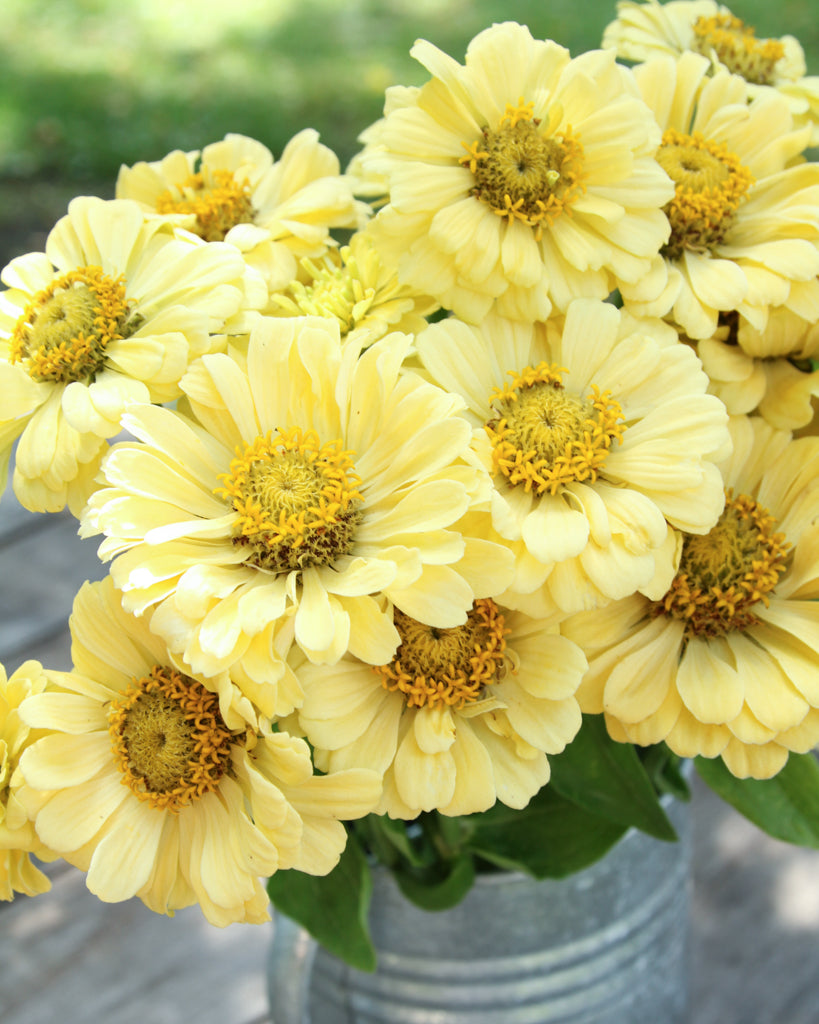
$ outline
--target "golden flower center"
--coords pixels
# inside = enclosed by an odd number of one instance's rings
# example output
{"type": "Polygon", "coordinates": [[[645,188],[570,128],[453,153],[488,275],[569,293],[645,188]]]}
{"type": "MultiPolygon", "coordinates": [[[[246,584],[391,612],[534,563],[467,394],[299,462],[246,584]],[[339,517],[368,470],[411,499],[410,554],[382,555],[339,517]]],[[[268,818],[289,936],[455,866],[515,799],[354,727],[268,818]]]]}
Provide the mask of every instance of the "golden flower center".
{"type": "Polygon", "coordinates": [[[521,485],[527,492],[556,494],[561,487],[571,482],[595,481],[613,445],[621,440],[625,429],[622,408],[607,391],[601,393],[594,384],[588,397],[570,393],[565,389],[562,375],[567,371],[541,362],[537,367],[528,367],[520,374],[509,370],[512,382],[503,389],[496,389],[491,400],[496,416],[484,425],[492,446],[493,467],[514,486],[521,485]]]}
{"type": "Polygon", "coordinates": [[[741,76],[750,83],[764,85],[773,85],[775,64],[785,55],[784,47],[780,40],[772,39],[757,40],[754,28],[746,25],[738,18],[730,14],[721,14],[714,16],[700,16],[693,26],[694,36],[691,49],[709,58],[714,51],[719,61],[733,73],[741,76]]]}
{"type": "Polygon", "coordinates": [[[728,490],[725,508],[716,526],[707,535],[686,535],[679,568],[671,587],[663,599],[655,603],[653,613],[681,619],[686,623],[686,636],[719,637],[731,631],[747,629],[759,621],[752,609],[760,601],[767,607],[770,595],[787,567],[789,546],[783,533],[776,532],[776,521],[768,511],[747,495],[733,496],[728,490]]]}
{"type": "Polygon", "coordinates": [[[196,221],[195,232],[206,241],[222,241],[231,228],[239,224],[253,222],[253,209],[250,196],[250,185],[245,181],[239,182],[229,170],[214,170],[206,176],[203,172],[195,173],[160,195],[156,201],[156,212],[163,214],[181,213],[195,215],[196,221]]]}
{"type": "Polygon", "coordinates": [[[583,148],[569,126],[561,133],[556,133],[556,117],[545,125],[533,115],[533,103],[525,103],[522,97],[516,107],[508,103],[497,129],[483,128],[481,139],[469,143],[461,142],[467,153],[458,162],[469,169],[476,181],[471,193],[510,224],[517,220],[535,229],[536,238],[541,239],[544,226],[548,227],[586,189],[582,182],[583,148]]]}
{"type": "Polygon", "coordinates": [[[233,739],[219,713],[218,697],[197,681],[167,667],[155,666],[147,676],[135,681],[120,700],[112,702],[108,713],[110,734],[116,763],[123,775],[122,781],[141,800],[149,802],[151,806],[175,812],[216,788],[230,765],[233,739]]]}
{"type": "Polygon", "coordinates": [[[276,572],[304,569],[313,565],[332,565],[337,558],[351,551],[355,528],[360,520],[361,479],[356,475],[351,451],[345,451],[341,440],[321,444],[316,433],[294,427],[258,437],[231,461],[229,473],[219,475],[224,484],[213,492],[230,502],[237,515],[232,539],[247,548],[246,562],[276,572]]]}
{"type": "Polygon", "coordinates": [[[107,346],[113,341],[128,337],[139,326],[140,318],[129,318],[129,307],[123,277],[111,278],[98,267],[90,266],[76,269],[57,278],[30,301],[15,326],[10,339],[10,363],[21,362],[33,380],[40,382],[66,383],[92,380],[105,364],[107,346]]]}
{"type": "Polygon", "coordinates": [[[466,623],[458,627],[444,628],[429,626],[409,617],[398,609],[394,609],[394,624],[401,638],[401,642],[392,661],[386,665],[372,667],[382,678],[382,686],[392,692],[402,692],[408,707],[451,708],[458,710],[481,699],[486,688],[501,679],[505,673],[506,637],[510,631],[504,624],[504,619],[497,606],[491,599],[478,599],[468,614],[466,623]]]}
{"type": "Polygon", "coordinates": [[[701,253],[709,252],[723,242],[739,206],[754,180],[750,173],[724,145],[705,139],[700,132],[689,135],[670,129],[664,133],[656,159],[675,183],[675,196],[664,209],[671,225],[671,236],[662,253],[671,259],[679,259],[685,250],[701,253]]]}

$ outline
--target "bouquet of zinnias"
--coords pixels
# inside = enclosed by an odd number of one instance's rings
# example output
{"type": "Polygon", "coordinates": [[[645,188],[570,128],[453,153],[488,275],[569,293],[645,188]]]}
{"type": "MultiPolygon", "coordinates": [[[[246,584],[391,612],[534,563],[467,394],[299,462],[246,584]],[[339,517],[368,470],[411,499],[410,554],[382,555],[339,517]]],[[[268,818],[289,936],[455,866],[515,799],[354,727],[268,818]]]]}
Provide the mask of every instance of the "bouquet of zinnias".
{"type": "Polygon", "coordinates": [[[819,743],[819,455],[812,400],[819,390],[819,169],[805,154],[819,139],[819,79],[808,77],[795,39],[761,40],[714,0],[624,1],[599,50],[577,56],[513,23],[495,25],[473,39],[462,65],[423,40],[412,51],[431,76],[421,88],[393,87],[346,175],[310,129],[294,137],[277,161],[261,143],[235,134],[203,149],[121,168],[116,199],[75,198],[40,252],[15,258],[4,270],[0,310],[0,449],[6,462],[18,437],[13,490],[31,511],[72,510],[111,574],[79,590],[71,619],[73,670],[56,672],[29,660],[0,685],[0,898],[48,887],[29,857],[63,858],[87,872],[87,886],[106,902],[136,896],[162,914],[197,902],[213,924],[266,920],[270,898],[361,967],[372,963],[365,935],[355,950],[323,925],[322,906],[343,886],[351,931],[363,928],[369,864],[380,860],[422,906],[451,906],[491,866],[562,876],[603,855],[630,826],[673,840],[660,795],[686,792],[678,760],[692,757],[707,783],[777,837],[819,846],[819,770],[810,751],[819,743]]]}

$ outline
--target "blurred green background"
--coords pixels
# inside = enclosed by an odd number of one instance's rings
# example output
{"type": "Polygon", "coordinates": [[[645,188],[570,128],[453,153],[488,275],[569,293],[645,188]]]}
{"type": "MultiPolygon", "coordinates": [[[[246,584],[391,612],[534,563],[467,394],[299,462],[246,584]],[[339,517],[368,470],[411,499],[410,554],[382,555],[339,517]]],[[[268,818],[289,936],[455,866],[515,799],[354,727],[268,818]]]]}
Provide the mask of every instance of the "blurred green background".
{"type": "MultiPolygon", "coordinates": [[[[278,155],[287,139],[303,127],[314,126],[345,163],[356,150],[358,133],[381,114],[384,88],[393,83],[420,84],[427,75],[407,54],[416,37],[426,37],[461,61],[469,39],[494,21],[509,19],[527,23],[535,36],[555,39],[575,53],[598,46],[604,26],[615,16],[614,0],[287,0],[4,0],[0,38],[0,260],[38,247],[71,196],[84,193],[111,197],[119,164],[158,159],[173,148],[198,149],[230,132],[246,133],[262,141],[278,155]]],[[[764,36],[793,33],[806,49],[809,73],[819,73],[819,25],[813,0],[734,0],[731,9],[764,36]]]]}

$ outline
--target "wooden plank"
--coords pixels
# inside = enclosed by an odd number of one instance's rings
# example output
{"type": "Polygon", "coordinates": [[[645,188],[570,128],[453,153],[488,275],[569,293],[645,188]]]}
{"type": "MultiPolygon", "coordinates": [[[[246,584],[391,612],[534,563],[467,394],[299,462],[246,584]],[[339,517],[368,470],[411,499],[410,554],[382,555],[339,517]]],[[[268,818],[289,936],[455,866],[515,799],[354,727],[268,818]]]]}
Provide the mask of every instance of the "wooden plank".
{"type": "Polygon", "coordinates": [[[107,573],[107,567],[101,564],[96,554],[97,543],[81,540],[76,535],[76,520],[59,518],[49,527],[18,536],[1,550],[3,583],[0,589],[0,650],[4,659],[23,660],[27,652],[46,642],[65,628],[75,594],[86,579],[100,579],[107,573]]]}
{"type": "Polygon", "coordinates": [[[21,896],[0,911],[0,961],[3,965],[0,993],[0,1019],[5,1024],[84,1024],[180,1024],[184,1022],[231,1024],[266,1024],[267,1000],[264,977],[264,963],[273,925],[233,925],[221,930],[208,924],[196,906],[179,912],[173,919],[151,912],[137,899],[114,905],[104,904],[86,890],[82,873],[70,868],[57,876],[52,892],[30,899],[21,896]]]}
{"type": "Polygon", "coordinates": [[[693,787],[695,816],[692,959],[693,1009],[692,1024],[816,1024],[819,1020],[819,852],[789,845],[770,838],[730,808],[695,778],[693,787]]]}
{"type": "MultiPolygon", "coordinates": [[[[99,539],[83,540],[77,535],[78,523],[67,511],[53,515],[29,513],[20,506],[11,490],[7,489],[0,500],[0,658],[10,673],[27,657],[36,657],[35,651],[42,646],[47,647],[53,639],[65,630],[75,594],[85,579],[101,579],[108,571],[96,555],[99,539]]],[[[69,663],[51,664],[51,668],[70,668],[69,663]]]]}

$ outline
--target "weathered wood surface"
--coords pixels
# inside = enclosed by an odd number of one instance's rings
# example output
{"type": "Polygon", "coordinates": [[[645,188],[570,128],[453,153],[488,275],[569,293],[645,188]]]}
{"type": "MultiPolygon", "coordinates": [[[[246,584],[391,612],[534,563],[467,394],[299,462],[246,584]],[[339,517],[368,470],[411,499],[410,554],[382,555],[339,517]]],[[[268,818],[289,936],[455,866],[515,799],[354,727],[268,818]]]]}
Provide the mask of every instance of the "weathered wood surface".
{"type": "MultiPolygon", "coordinates": [[[[82,874],[61,864],[51,866],[54,888],[47,895],[0,905],[0,1024],[188,1024],[268,1024],[264,983],[264,961],[273,926],[235,926],[222,930],[209,926],[195,907],[179,913],[173,920],[153,914],[136,901],[115,905],[104,905],[86,891],[82,874]]],[[[695,782],[694,812],[695,834],[692,961],[694,1003],[691,1024],[819,1024],[819,852],[802,850],[768,839],[695,782]]],[[[97,562],[94,542],[80,542],[70,515],[29,517],[7,492],[0,502],[0,659],[11,673],[26,657],[35,657],[51,668],[70,668],[67,617],[73,595],[85,578],[100,578],[106,569],[97,562]]]]}

